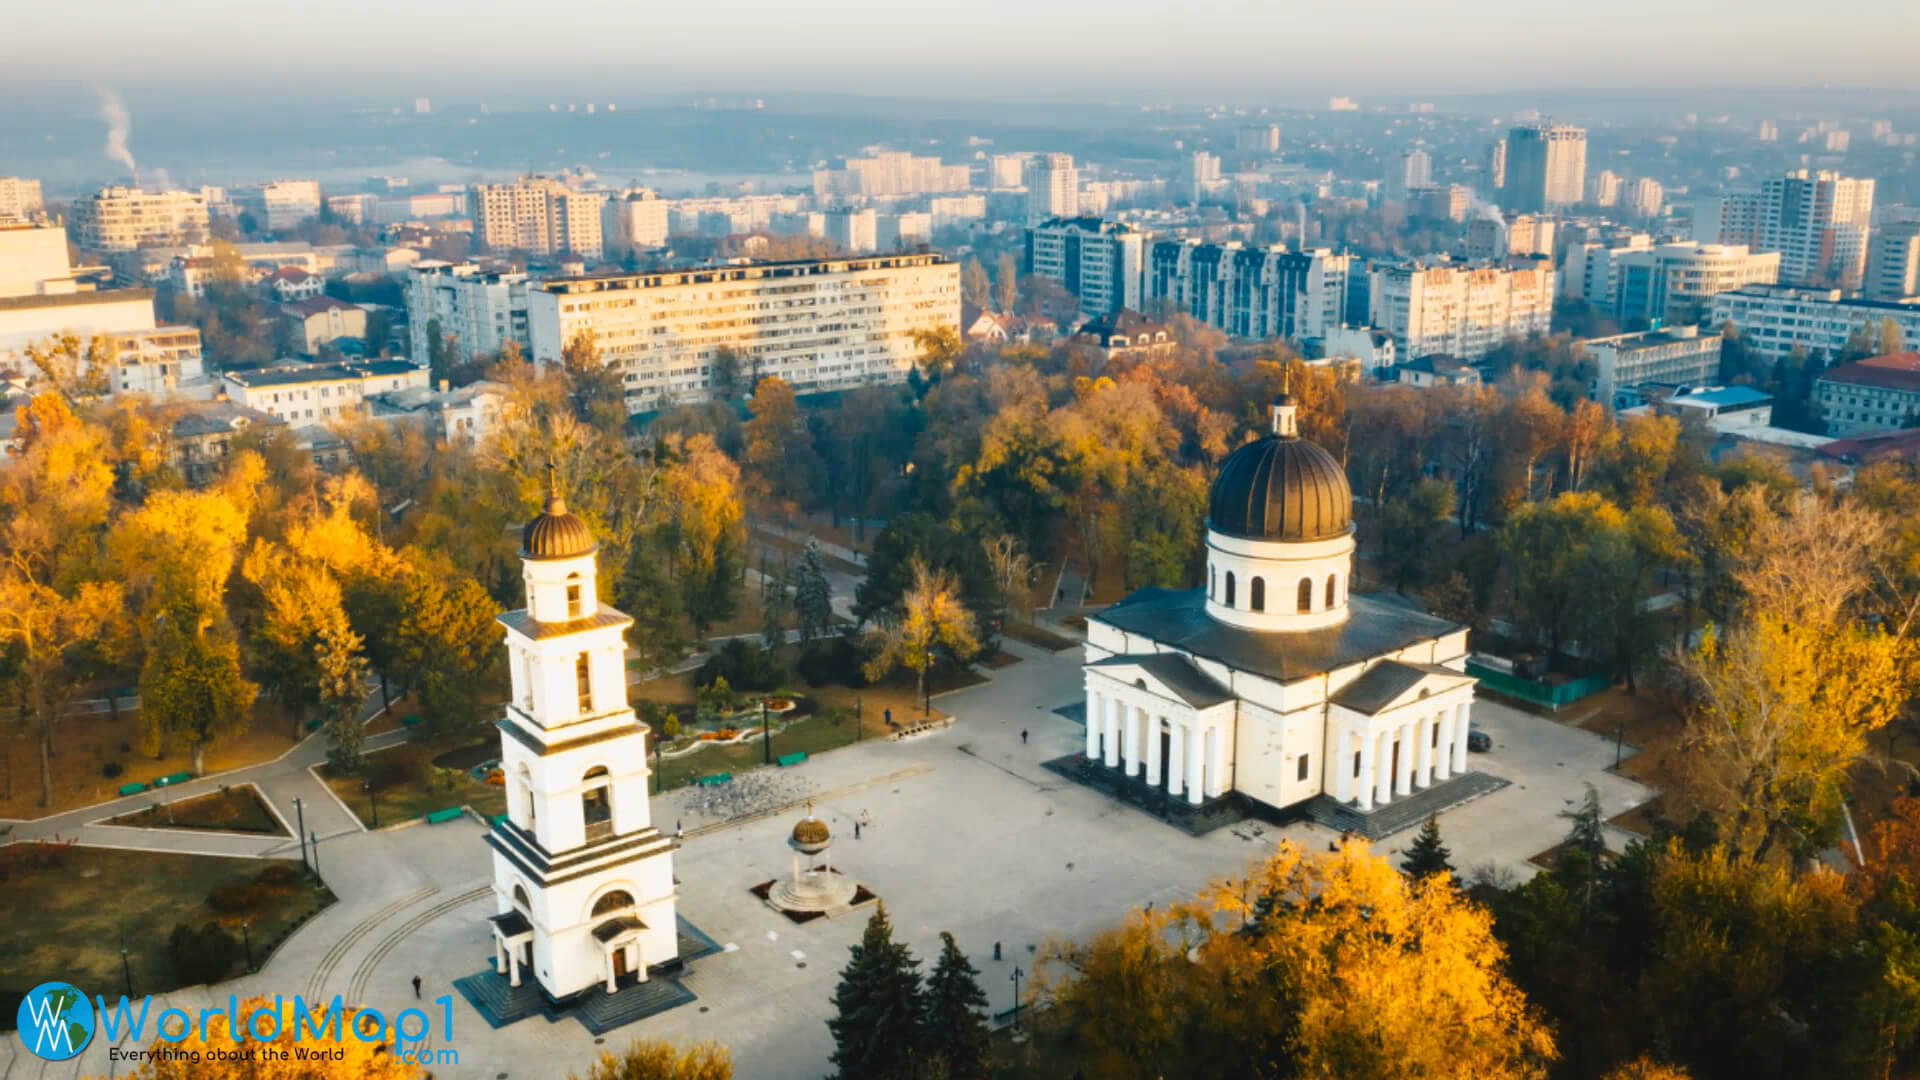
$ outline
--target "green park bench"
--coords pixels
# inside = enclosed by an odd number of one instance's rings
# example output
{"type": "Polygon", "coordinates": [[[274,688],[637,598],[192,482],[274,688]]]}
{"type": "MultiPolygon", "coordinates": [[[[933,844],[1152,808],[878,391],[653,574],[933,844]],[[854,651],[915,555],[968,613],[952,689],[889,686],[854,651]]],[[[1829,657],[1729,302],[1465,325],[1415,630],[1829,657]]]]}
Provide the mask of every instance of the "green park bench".
{"type": "Polygon", "coordinates": [[[492,816],[488,820],[490,828],[497,827],[509,819],[509,814],[504,812],[492,816]]]}
{"type": "Polygon", "coordinates": [[[152,781],[152,787],[159,788],[184,783],[192,779],[192,773],[184,771],[157,778],[152,781]]]}
{"type": "Polygon", "coordinates": [[[401,721],[403,727],[410,728],[418,725],[421,721],[421,716],[417,714],[411,714],[404,717],[401,721]]]}
{"type": "Polygon", "coordinates": [[[317,718],[311,718],[306,721],[305,728],[308,732],[317,731],[322,722],[317,718]]]}
{"type": "Polygon", "coordinates": [[[699,777],[695,783],[701,785],[719,785],[729,782],[731,778],[731,772],[722,772],[699,777]]]}
{"type": "Polygon", "coordinates": [[[148,784],[144,782],[131,782],[120,786],[117,790],[120,796],[128,796],[148,790],[148,784]]]}
{"type": "Polygon", "coordinates": [[[443,823],[460,818],[464,812],[461,807],[453,807],[434,811],[425,815],[426,822],[431,825],[443,823]]]}
{"type": "Polygon", "coordinates": [[[807,760],[808,755],[804,752],[794,752],[778,756],[775,760],[778,766],[785,767],[800,764],[807,760]]]}

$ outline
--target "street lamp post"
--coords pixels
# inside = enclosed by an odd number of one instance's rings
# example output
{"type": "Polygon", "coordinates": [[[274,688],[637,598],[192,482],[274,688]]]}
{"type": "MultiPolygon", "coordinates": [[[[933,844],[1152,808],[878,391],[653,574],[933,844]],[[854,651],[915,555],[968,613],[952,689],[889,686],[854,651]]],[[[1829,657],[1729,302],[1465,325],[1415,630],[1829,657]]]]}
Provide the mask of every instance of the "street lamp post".
{"type": "Polygon", "coordinates": [[[251,952],[249,926],[251,920],[242,920],[243,944],[248,972],[253,973],[255,968],[251,952]]]}
{"type": "Polygon", "coordinates": [[[1013,1022],[1014,1028],[1019,1029],[1021,1004],[1020,997],[1020,981],[1024,975],[1023,970],[1017,964],[1010,975],[1014,986],[1013,1022]]]}
{"type": "Polygon", "coordinates": [[[766,698],[762,697],[760,710],[762,714],[763,744],[763,764],[770,764],[772,760],[770,749],[770,730],[766,698]]]}
{"type": "Polygon", "coordinates": [[[313,864],[309,861],[306,841],[307,833],[304,826],[304,818],[303,807],[301,799],[296,797],[294,801],[296,809],[298,828],[297,834],[301,845],[301,854],[304,866],[311,870],[313,864]]]}
{"type": "Polygon", "coordinates": [[[313,862],[312,869],[317,878],[320,872],[318,866],[317,835],[311,832],[308,835],[313,857],[313,862]]]}
{"type": "Polygon", "coordinates": [[[130,965],[123,932],[120,939],[120,953],[123,964],[124,994],[130,999],[133,995],[130,972],[130,965]]]}
{"type": "Polygon", "coordinates": [[[369,799],[372,823],[372,827],[377,830],[379,826],[377,807],[377,797],[369,779],[363,781],[363,788],[369,799]]]}

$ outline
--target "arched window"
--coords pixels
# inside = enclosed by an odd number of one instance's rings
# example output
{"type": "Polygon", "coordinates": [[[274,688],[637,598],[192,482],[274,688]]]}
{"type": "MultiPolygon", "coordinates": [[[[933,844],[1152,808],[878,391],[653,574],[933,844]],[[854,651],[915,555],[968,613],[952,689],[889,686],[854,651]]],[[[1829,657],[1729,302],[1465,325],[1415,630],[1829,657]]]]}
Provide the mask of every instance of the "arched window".
{"type": "Polygon", "coordinates": [[[1330,574],[1326,580],[1325,595],[1325,607],[1330,610],[1337,605],[1337,575],[1330,574]]]}
{"type": "Polygon", "coordinates": [[[566,586],[567,613],[569,620],[582,618],[584,606],[580,576],[577,572],[569,575],[566,586]]]}
{"type": "Polygon", "coordinates": [[[583,715],[591,714],[593,710],[593,700],[590,658],[590,654],[584,651],[578,654],[576,661],[576,675],[579,713],[583,715]]]}
{"type": "Polygon", "coordinates": [[[529,832],[533,831],[537,818],[537,807],[534,795],[530,771],[523,762],[518,769],[518,780],[522,800],[526,808],[526,827],[529,832]]]}
{"type": "Polygon", "coordinates": [[[1265,592],[1264,577],[1254,577],[1250,584],[1250,607],[1252,611],[1259,612],[1264,611],[1265,603],[1265,592]]]}
{"type": "Polygon", "coordinates": [[[1301,613],[1308,613],[1311,609],[1313,586],[1312,580],[1304,578],[1299,582],[1297,593],[1297,611],[1301,613]]]}
{"type": "Polygon", "coordinates": [[[585,774],[582,781],[583,785],[590,785],[582,792],[581,799],[586,838],[590,841],[611,835],[610,774],[604,766],[596,766],[585,774]]]}
{"type": "Polygon", "coordinates": [[[597,917],[610,912],[633,907],[635,902],[631,894],[623,890],[615,889],[600,897],[593,905],[591,915],[597,917]]]}
{"type": "Polygon", "coordinates": [[[530,914],[530,900],[526,891],[523,886],[516,884],[514,887],[512,897],[514,905],[523,913],[530,914]]]}
{"type": "Polygon", "coordinates": [[[1228,571],[1225,576],[1224,604],[1230,608],[1235,605],[1236,597],[1236,580],[1233,571],[1228,571]]]}

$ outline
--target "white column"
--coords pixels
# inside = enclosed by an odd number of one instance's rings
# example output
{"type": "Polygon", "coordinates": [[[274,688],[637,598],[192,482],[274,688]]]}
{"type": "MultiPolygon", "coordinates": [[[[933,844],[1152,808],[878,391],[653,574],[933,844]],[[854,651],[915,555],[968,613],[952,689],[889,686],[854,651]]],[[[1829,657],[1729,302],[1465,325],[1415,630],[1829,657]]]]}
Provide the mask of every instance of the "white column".
{"type": "Polygon", "coordinates": [[[496,974],[504,974],[507,970],[507,952],[506,947],[497,932],[495,938],[494,962],[496,974]]]}
{"type": "Polygon", "coordinates": [[[1424,789],[1432,786],[1433,738],[1437,716],[1433,715],[1423,715],[1414,722],[1413,729],[1416,756],[1414,784],[1424,789]]]}
{"type": "Polygon", "coordinates": [[[1434,761],[1434,773],[1436,781],[1445,781],[1451,777],[1453,710],[1449,707],[1441,709],[1435,718],[1434,722],[1438,730],[1438,744],[1433,753],[1434,761]]]}
{"type": "Polygon", "coordinates": [[[1129,705],[1123,711],[1123,749],[1124,773],[1129,776],[1139,776],[1141,771],[1140,738],[1140,729],[1142,725],[1142,713],[1137,707],[1129,705]]]}
{"type": "Polygon", "coordinates": [[[1204,792],[1209,797],[1217,797],[1224,794],[1223,734],[1220,728],[1211,726],[1206,729],[1204,737],[1204,792]]]}
{"type": "MultiPolygon", "coordinates": [[[[1357,732],[1360,758],[1359,775],[1353,779],[1352,784],[1357,790],[1360,811],[1370,811],[1373,807],[1373,787],[1371,782],[1375,742],[1372,737],[1365,732],[1357,732]]],[[[1344,775],[1348,767],[1344,761],[1341,767],[1344,775]]]]}
{"type": "Polygon", "coordinates": [[[1186,728],[1187,746],[1187,793],[1189,804],[1198,805],[1202,802],[1205,795],[1203,771],[1204,761],[1201,739],[1201,732],[1197,726],[1191,724],[1186,728]]]}
{"type": "Polygon", "coordinates": [[[1374,800],[1376,806],[1383,806],[1392,800],[1392,749],[1394,732],[1390,729],[1377,734],[1376,740],[1373,770],[1374,800]]]}
{"type": "Polygon", "coordinates": [[[605,950],[603,954],[603,962],[605,973],[605,991],[610,994],[616,992],[616,982],[615,969],[612,950],[605,950]]]}
{"type": "Polygon", "coordinates": [[[1468,740],[1470,729],[1469,704],[1461,704],[1454,707],[1455,727],[1453,750],[1454,771],[1464,774],[1467,770],[1468,740]]]}
{"type": "Polygon", "coordinates": [[[509,955],[510,986],[517,987],[521,984],[521,971],[518,946],[509,946],[509,955]]]}
{"type": "Polygon", "coordinates": [[[1414,722],[1410,720],[1403,720],[1397,730],[1399,750],[1395,788],[1397,795],[1404,796],[1411,794],[1415,762],[1415,749],[1413,745],[1414,722]]]}
{"type": "Polygon", "coordinates": [[[1145,782],[1150,786],[1157,786],[1161,781],[1162,769],[1160,732],[1165,718],[1157,716],[1149,716],[1146,728],[1146,742],[1145,759],[1146,763],[1145,782]]]}
{"type": "Polygon", "coordinates": [[[1090,761],[1096,760],[1100,753],[1100,737],[1104,702],[1100,694],[1089,691],[1086,703],[1086,742],[1085,757],[1090,761]]]}
{"type": "Polygon", "coordinates": [[[1183,726],[1174,726],[1169,742],[1170,750],[1167,766],[1166,789],[1169,795],[1177,796],[1183,793],[1183,784],[1185,776],[1186,746],[1183,726]]]}
{"type": "Polygon", "coordinates": [[[1103,761],[1110,768],[1118,767],[1120,763],[1120,715],[1125,706],[1121,700],[1110,698],[1104,704],[1102,720],[1103,734],[1103,761]]]}

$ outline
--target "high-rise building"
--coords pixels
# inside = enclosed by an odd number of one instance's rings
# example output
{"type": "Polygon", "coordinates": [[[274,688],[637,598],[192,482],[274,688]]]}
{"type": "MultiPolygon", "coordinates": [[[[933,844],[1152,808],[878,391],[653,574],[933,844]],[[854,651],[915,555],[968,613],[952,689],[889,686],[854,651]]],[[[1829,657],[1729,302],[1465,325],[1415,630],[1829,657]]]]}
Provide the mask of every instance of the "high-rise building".
{"type": "Polygon", "coordinates": [[[1488,186],[1493,190],[1503,189],[1505,182],[1508,146],[1506,139],[1498,139],[1489,145],[1487,157],[1488,186]]]}
{"type": "Polygon", "coordinates": [[[1845,130],[1835,130],[1825,133],[1824,140],[1824,149],[1830,153],[1845,153],[1850,147],[1850,132],[1845,130]]]}
{"type": "Polygon", "coordinates": [[[1891,320],[1901,331],[1906,350],[1920,349],[1920,305],[1849,297],[1842,290],[1756,284],[1717,294],[1712,298],[1710,321],[1715,326],[1731,321],[1739,331],[1744,345],[1769,360],[1786,359],[1796,347],[1808,354],[1818,351],[1831,360],[1846,348],[1849,337],[1860,330],[1876,334],[1883,320],[1891,320]]]}
{"type": "Polygon", "coordinates": [[[670,232],[668,203],[651,190],[643,187],[628,189],[608,199],[602,213],[603,242],[608,253],[620,255],[665,246],[670,232]]]}
{"type": "Polygon", "coordinates": [[[712,363],[720,348],[736,349],[746,370],[779,377],[803,393],[903,381],[921,354],[913,336],[919,331],[960,328],[959,266],[934,253],[755,264],[653,274],[600,275],[547,282],[529,293],[532,354],[539,363],[557,362],[567,344],[591,332],[603,363],[621,373],[628,411],[639,412],[712,395],[712,363]]]}
{"type": "Polygon", "coordinates": [[[1413,191],[1431,186],[1431,154],[1427,151],[1417,147],[1404,152],[1401,156],[1397,173],[1391,179],[1394,194],[1403,198],[1413,191]]]}
{"type": "Polygon", "coordinates": [[[1509,133],[1507,140],[1505,178],[1501,202],[1509,210],[1521,212],[1556,211],[1580,203],[1584,196],[1586,133],[1584,129],[1562,125],[1535,124],[1515,127],[1509,133]]]}
{"type": "Polygon", "coordinates": [[[888,151],[866,158],[843,158],[839,166],[813,172],[813,187],[816,198],[876,198],[960,192],[971,189],[971,167],[965,164],[945,165],[936,156],[918,157],[903,151],[888,151]]]}
{"type": "Polygon", "coordinates": [[[1602,207],[1613,207],[1618,201],[1623,178],[1610,170],[1602,170],[1594,176],[1589,200],[1595,205],[1602,207]]]}
{"type": "Polygon", "coordinates": [[[528,295],[533,286],[526,274],[486,272],[473,263],[451,264],[441,261],[416,262],[407,275],[405,293],[412,359],[424,363],[432,356],[431,335],[437,330],[456,362],[496,356],[510,342],[519,344],[525,356],[531,349],[528,322],[528,295]]]}
{"type": "Polygon", "coordinates": [[[274,180],[236,194],[237,200],[248,210],[256,214],[258,227],[271,232],[291,230],[303,222],[319,215],[322,204],[320,186],[315,180],[274,180]]]}
{"type": "Polygon", "coordinates": [[[1538,214],[1515,214],[1509,221],[1491,216],[1478,218],[1469,223],[1466,238],[1467,258],[1476,261],[1500,260],[1510,256],[1526,256],[1549,253],[1554,250],[1554,219],[1538,214]]]}
{"type": "Polygon", "coordinates": [[[1724,244],[1744,244],[1758,251],[1778,251],[1781,255],[1779,280],[1784,283],[1859,289],[1865,268],[1875,180],[1844,178],[1833,172],[1799,169],[1765,181],[1758,192],[1728,194],[1716,203],[1709,200],[1696,207],[1695,238],[1718,225],[1716,240],[1724,244]]]}
{"type": "Polygon", "coordinates": [[[1630,213],[1639,218],[1654,218],[1659,216],[1664,205],[1664,187],[1658,182],[1648,177],[1639,177],[1627,187],[1627,207],[1630,213]]]}
{"type": "Polygon", "coordinates": [[[0,221],[11,219],[23,219],[41,212],[44,204],[42,194],[41,183],[38,179],[14,177],[0,177],[0,221]]]}
{"type": "Polygon", "coordinates": [[[858,209],[842,208],[827,213],[825,220],[825,235],[828,240],[846,252],[856,254],[872,253],[878,246],[878,229],[875,211],[870,208],[858,209]]]}
{"type": "Polygon", "coordinates": [[[1779,131],[1778,124],[1771,120],[1764,120],[1759,123],[1757,130],[1757,136],[1760,141],[1767,142],[1777,142],[1779,138],[1779,131]]]}
{"type": "Polygon", "coordinates": [[[1610,303],[1615,320],[1623,325],[1632,319],[1659,320],[1668,326],[1695,323],[1710,309],[1713,296],[1749,285],[1774,283],[1779,275],[1780,257],[1776,252],[1751,252],[1746,246],[1679,242],[1614,253],[1610,303]]]}
{"type": "Polygon", "coordinates": [[[1070,218],[1078,215],[1078,199],[1079,177],[1071,154],[1051,153],[1037,156],[1028,163],[1026,178],[1028,193],[1028,216],[1031,224],[1055,218],[1070,218]]]}
{"type": "Polygon", "coordinates": [[[1184,313],[1233,335],[1256,340],[1282,338],[1298,341],[1321,338],[1346,321],[1346,291],[1351,258],[1323,249],[1291,252],[1280,247],[1246,247],[1237,243],[1215,244],[1189,240],[1154,242],[1149,249],[1144,292],[1149,303],[1162,300],[1170,311],[1184,313]]]}
{"type": "Polygon", "coordinates": [[[1023,271],[1056,282],[1078,299],[1080,313],[1093,318],[1126,308],[1137,310],[1142,306],[1142,281],[1146,235],[1127,226],[1090,217],[1050,220],[1027,229],[1023,271]]]}
{"type": "Polygon", "coordinates": [[[1415,216],[1432,220],[1450,220],[1456,222],[1463,221],[1473,202],[1473,190],[1465,185],[1450,184],[1439,186],[1432,186],[1411,193],[1410,203],[1412,212],[1415,216]]]}
{"type": "Polygon", "coordinates": [[[1206,151],[1194,151],[1190,157],[1187,186],[1192,198],[1196,201],[1212,193],[1219,184],[1221,177],[1221,164],[1218,156],[1206,151]]]}
{"type": "Polygon", "coordinates": [[[989,157],[987,172],[987,187],[992,188],[1012,188],[1021,186],[1025,180],[1025,171],[1028,163],[1029,155],[1023,154],[996,154],[989,157]]]}
{"type": "Polygon", "coordinates": [[[1874,232],[1867,264],[1864,293],[1870,300],[1897,300],[1920,295],[1920,221],[1896,221],[1879,226],[1874,232]]]}
{"type": "Polygon", "coordinates": [[[554,179],[532,175],[510,184],[474,184],[470,208],[474,221],[476,243],[496,251],[519,250],[534,254],[573,254],[592,259],[602,258],[604,250],[601,214],[602,194],[577,191],[554,179]]]}
{"type": "Polygon", "coordinates": [[[1235,149],[1238,153],[1252,155],[1270,155],[1278,153],[1280,145],[1280,129],[1278,125],[1268,124],[1251,124],[1238,127],[1235,133],[1235,149]]]}
{"type": "Polygon", "coordinates": [[[143,246],[173,246],[196,242],[207,233],[209,222],[206,199],[201,193],[175,190],[152,192],[121,185],[102,189],[75,202],[71,208],[71,226],[74,240],[80,247],[103,251],[131,251],[143,246]]]}
{"type": "Polygon", "coordinates": [[[1557,279],[1561,296],[1584,300],[1598,308],[1612,305],[1619,257],[1627,252],[1651,249],[1651,237],[1645,233],[1636,233],[1613,241],[1591,240],[1576,242],[1566,248],[1557,279]]]}
{"type": "Polygon", "coordinates": [[[1555,283],[1553,270],[1544,261],[1530,267],[1428,267],[1401,265],[1374,267],[1370,289],[1370,322],[1395,337],[1400,356],[1409,360],[1442,353],[1463,360],[1478,360],[1507,340],[1550,331],[1555,283]]]}

